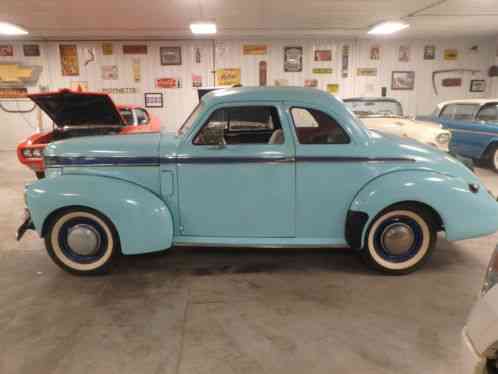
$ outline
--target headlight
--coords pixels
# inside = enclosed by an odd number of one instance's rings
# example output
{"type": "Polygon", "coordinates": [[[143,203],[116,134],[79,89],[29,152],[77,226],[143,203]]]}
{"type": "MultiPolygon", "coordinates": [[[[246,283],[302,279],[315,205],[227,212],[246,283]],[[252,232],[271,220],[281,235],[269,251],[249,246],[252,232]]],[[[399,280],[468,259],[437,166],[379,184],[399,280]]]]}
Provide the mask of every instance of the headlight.
{"type": "Polygon", "coordinates": [[[42,149],[34,149],[32,152],[32,157],[42,158],[41,157],[43,156],[43,152],[42,149]]]}
{"type": "Polygon", "coordinates": [[[498,283],[498,246],[496,247],[492,255],[487,269],[482,288],[481,293],[482,296],[488,292],[494,285],[498,283]]]}
{"type": "Polygon", "coordinates": [[[448,144],[450,140],[451,135],[447,133],[443,133],[436,136],[436,141],[440,144],[448,144]]]}
{"type": "Polygon", "coordinates": [[[31,158],[33,156],[32,151],[31,149],[24,149],[22,152],[23,156],[27,158],[31,158]]]}

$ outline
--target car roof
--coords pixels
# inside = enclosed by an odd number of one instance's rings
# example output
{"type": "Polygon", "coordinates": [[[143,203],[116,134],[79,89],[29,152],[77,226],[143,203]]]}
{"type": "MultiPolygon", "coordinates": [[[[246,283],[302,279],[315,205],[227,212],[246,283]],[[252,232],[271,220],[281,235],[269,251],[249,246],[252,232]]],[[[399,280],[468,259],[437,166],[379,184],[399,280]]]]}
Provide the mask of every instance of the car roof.
{"type": "Polygon", "coordinates": [[[298,87],[236,87],[224,89],[216,90],[204,95],[201,101],[210,106],[229,102],[246,101],[292,101],[308,103],[312,103],[320,105],[328,106],[336,104],[341,105],[339,100],[328,93],[317,89],[298,87]]]}
{"type": "Polygon", "coordinates": [[[492,99],[484,99],[480,98],[482,99],[469,99],[451,100],[439,103],[438,106],[440,108],[449,104],[477,104],[481,106],[490,103],[498,102],[498,98],[492,99]]]}

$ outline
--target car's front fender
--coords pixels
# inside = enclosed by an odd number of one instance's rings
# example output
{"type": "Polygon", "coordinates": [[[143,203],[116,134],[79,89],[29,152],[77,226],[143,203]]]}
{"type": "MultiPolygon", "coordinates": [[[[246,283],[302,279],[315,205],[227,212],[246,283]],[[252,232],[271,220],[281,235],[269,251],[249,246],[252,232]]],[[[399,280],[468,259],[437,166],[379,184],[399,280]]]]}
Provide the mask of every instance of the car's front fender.
{"type": "MultiPolygon", "coordinates": [[[[498,230],[498,204],[482,185],[478,192],[472,192],[468,184],[464,179],[426,170],[407,170],[387,174],[377,177],[364,186],[355,197],[350,207],[349,217],[358,219],[358,213],[366,214],[368,218],[363,217],[361,231],[361,242],[356,243],[358,248],[363,246],[367,229],[374,218],[384,209],[395,204],[405,202],[414,202],[424,204],[432,208],[440,217],[448,240],[458,240],[491,234],[498,230]]],[[[359,232],[354,232],[354,228],[350,223],[349,228],[349,238],[353,237],[351,230],[358,236],[359,232]]],[[[348,227],[345,231],[348,235],[348,227]]]]}
{"type": "Polygon", "coordinates": [[[151,191],[130,182],[112,178],[90,175],[63,175],[58,177],[42,179],[28,186],[26,192],[27,205],[37,232],[42,236],[44,226],[48,217],[54,212],[67,207],[79,206],[91,208],[103,214],[113,222],[120,237],[121,249],[124,254],[137,254],[162,250],[171,247],[173,232],[173,224],[171,214],[165,203],[151,191]]]}

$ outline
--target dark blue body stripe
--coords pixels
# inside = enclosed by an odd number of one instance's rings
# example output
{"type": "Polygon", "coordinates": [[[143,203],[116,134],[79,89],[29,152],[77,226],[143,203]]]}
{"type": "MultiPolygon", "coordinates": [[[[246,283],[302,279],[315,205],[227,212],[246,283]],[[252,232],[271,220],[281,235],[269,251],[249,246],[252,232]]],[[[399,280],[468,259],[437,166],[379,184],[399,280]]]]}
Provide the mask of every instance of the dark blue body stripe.
{"type": "Polygon", "coordinates": [[[239,163],[269,163],[308,162],[339,162],[343,163],[358,162],[415,162],[415,160],[410,158],[392,157],[380,157],[376,158],[366,157],[346,157],[324,156],[308,156],[286,157],[173,157],[169,158],[151,157],[83,157],[79,156],[75,157],[47,156],[44,161],[47,166],[146,166],[157,166],[161,164],[179,163],[180,164],[216,164],[239,163]]]}

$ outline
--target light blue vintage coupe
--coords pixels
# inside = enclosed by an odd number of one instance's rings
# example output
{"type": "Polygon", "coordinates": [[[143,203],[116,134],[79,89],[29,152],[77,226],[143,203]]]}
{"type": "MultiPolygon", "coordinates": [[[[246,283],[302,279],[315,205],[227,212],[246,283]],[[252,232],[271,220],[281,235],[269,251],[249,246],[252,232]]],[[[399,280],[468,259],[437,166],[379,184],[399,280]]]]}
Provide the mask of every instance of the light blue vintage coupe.
{"type": "MultiPolygon", "coordinates": [[[[98,273],[108,270],[116,254],[132,255],[164,250],[173,246],[311,247],[350,247],[359,251],[371,266],[391,274],[412,272],[427,260],[435,244],[437,232],[444,231],[447,239],[457,240],[490,234],[498,230],[498,204],[474,174],[449,155],[411,140],[370,132],[341,102],[325,92],[302,88],[234,88],[212,92],[204,97],[177,133],[96,136],[70,139],[50,144],[45,153],[47,177],[26,187],[27,219],[18,231],[19,239],[27,228],[34,228],[44,239],[49,256],[61,267],[74,273],[98,273]]],[[[108,124],[114,116],[110,109],[102,108],[101,120],[108,124]]],[[[52,104],[52,118],[63,114],[63,105],[52,104]]],[[[73,116],[85,116],[85,111],[81,110],[73,116]]],[[[97,123],[100,117],[93,113],[92,117],[97,123]]]]}

